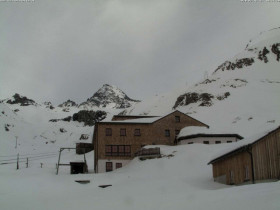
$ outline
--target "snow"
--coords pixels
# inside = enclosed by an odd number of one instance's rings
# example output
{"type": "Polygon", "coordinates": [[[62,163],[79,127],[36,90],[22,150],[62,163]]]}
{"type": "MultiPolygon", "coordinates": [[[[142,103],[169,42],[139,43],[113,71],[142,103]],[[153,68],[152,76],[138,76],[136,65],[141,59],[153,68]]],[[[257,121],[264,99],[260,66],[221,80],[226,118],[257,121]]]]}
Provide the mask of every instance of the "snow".
{"type": "Polygon", "coordinates": [[[107,121],[103,121],[101,122],[108,123],[129,123],[127,124],[132,123],[148,123],[146,124],[152,123],[157,120],[163,117],[149,117],[147,118],[140,118],[136,119],[122,120],[107,121]]]}
{"type": "MultiPolygon", "coordinates": [[[[254,65],[231,71],[217,71],[206,79],[212,82],[206,83],[204,78],[194,86],[184,87],[147,99],[126,109],[127,114],[162,116],[173,111],[173,107],[178,96],[187,92],[210,93],[216,98],[212,99],[213,105],[209,107],[201,107],[198,102],[176,108],[211,127],[206,132],[235,133],[243,136],[244,140],[230,144],[218,144],[210,145],[198,144],[175,146],[159,146],[165,157],[158,159],[142,161],[135,159],[123,168],[109,173],[93,174],[94,151],[86,155],[90,174],[69,175],[70,167],[60,167],[59,175],[55,175],[59,147],[73,147],[83,133],[89,135],[89,139],[81,142],[91,142],[94,127],[89,127],[77,122],[49,122],[50,119],[61,119],[80,111],[79,107],[69,107],[68,112],[64,112],[62,108],[56,107],[52,110],[40,105],[23,107],[16,105],[9,105],[4,102],[0,103],[0,163],[11,162],[5,159],[15,159],[19,152],[21,160],[20,169],[16,171],[16,163],[0,165],[0,200],[1,210],[19,209],[26,210],[41,209],[39,210],[56,209],[64,210],[79,209],[197,209],[217,210],[222,209],[234,210],[238,209],[259,210],[267,209],[272,210],[280,210],[279,196],[280,182],[266,183],[241,186],[228,186],[213,182],[211,166],[206,164],[212,159],[247,144],[255,141],[280,125],[279,107],[280,81],[279,64],[274,53],[268,53],[268,63],[255,59],[254,65]],[[82,185],[73,181],[86,179],[90,180],[90,184],[82,185]],[[218,101],[217,96],[222,96],[226,92],[230,92],[230,97],[218,101]],[[102,189],[97,186],[103,184],[112,184],[112,187],[102,189]],[[25,160],[29,156],[29,167],[25,169],[25,160]],[[59,132],[60,128],[66,129],[65,133],[59,132]],[[9,131],[4,130],[8,124],[9,131]]],[[[263,34],[251,41],[247,49],[233,57],[230,61],[247,57],[256,57],[259,50],[276,42],[280,43],[279,28],[263,34]],[[247,51],[252,47],[254,51],[247,51]]],[[[76,155],[74,150],[63,150],[60,162],[65,163],[83,160],[83,155],[76,155]]],[[[113,103],[104,108],[85,106],[81,107],[90,110],[102,110],[108,113],[106,121],[110,121],[113,115],[120,113],[125,109],[112,109],[113,103]]],[[[157,118],[144,118],[124,121],[129,123],[134,122],[150,123],[157,118]]],[[[119,97],[123,94],[115,86],[113,90],[119,97]]],[[[190,132],[203,132],[196,129],[190,132]]]]}
{"type": "Polygon", "coordinates": [[[194,135],[199,134],[234,134],[229,131],[226,132],[226,131],[219,130],[205,127],[199,126],[189,126],[187,127],[186,127],[182,129],[181,130],[178,136],[178,137],[194,135]]]}
{"type": "Polygon", "coordinates": [[[220,151],[216,153],[216,154],[212,156],[210,162],[226,154],[243,147],[244,146],[251,144],[257,141],[261,138],[265,136],[272,131],[278,128],[279,128],[279,124],[278,126],[272,126],[274,127],[268,126],[266,127],[268,128],[263,128],[259,131],[247,138],[241,141],[237,142],[234,144],[230,144],[220,151]]]}
{"type": "MultiPolygon", "coordinates": [[[[26,210],[39,209],[43,210],[56,209],[64,210],[89,209],[156,209],[204,209],[213,210],[226,209],[233,210],[237,209],[260,210],[267,209],[274,210],[278,210],[280,206],[279,198],[280,182],[267,183],[242,186],[228,186],[213,182],[211,167],[206,165],[212,153],[220,150],[225,146],[221,145],[208,145],[199,144],[195,145],[169,146],[159,146],[163,155],[174,155],[173,157],[148,160],[142,161],[135,159],[126,166],[113,172],[100,174],[89,174],[69,175],[69,167],[60,167],[59,175],[55,175],[55,165],[57,158],[45,160],[43,168],[40,168],[39,162],[32,162],[27,169],[22,163],[19,170],[15,170],[15,165],[1,165],[0,168],[1,177],[0,182],[0,194],[1,210],[19,209],[26,210]],[[90,180],[90,184],[78,184],[74,180],[90,180]],[[112,186],[104,189],[97,187],[103,184],[111,184],[112,186]]],[[[67,152],[62,158],[70,159],[73,155],[67,152]]],[[[93,153],[87,155],[87,160],[93,160],[93,153]]],[[[93,165],[89,165],[91,171],[93,165]]]]}

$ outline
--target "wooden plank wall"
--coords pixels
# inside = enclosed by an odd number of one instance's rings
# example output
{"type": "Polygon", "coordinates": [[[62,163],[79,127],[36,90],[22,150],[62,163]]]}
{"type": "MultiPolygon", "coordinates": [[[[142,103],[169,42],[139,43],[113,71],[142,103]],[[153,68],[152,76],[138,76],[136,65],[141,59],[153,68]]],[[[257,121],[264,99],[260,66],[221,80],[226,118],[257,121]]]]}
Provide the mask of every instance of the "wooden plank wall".
{"type": "Polygon", "coordinates": [[[240,184],[244,182],[245,180],[245,166],[249,167],[249,179],[252,180],[251,166],[251,162],[249,153],[245,152],[242,152],[238,154],[217,162],[213,164],[213,177],[216,178],[221,176],[226,175],[226,183],[224,184],[231,184],[230,181],[230,171],[233,171],[234,175],[234,184],[240,184]]]}
{"type": "Polygon", "coordinates": [[[280,177],[280,129],[278,129],[261,140],[254,144],[252,149],[254,162],[255,179],[257,180],[274,179],[279,179],[280,177]]]}

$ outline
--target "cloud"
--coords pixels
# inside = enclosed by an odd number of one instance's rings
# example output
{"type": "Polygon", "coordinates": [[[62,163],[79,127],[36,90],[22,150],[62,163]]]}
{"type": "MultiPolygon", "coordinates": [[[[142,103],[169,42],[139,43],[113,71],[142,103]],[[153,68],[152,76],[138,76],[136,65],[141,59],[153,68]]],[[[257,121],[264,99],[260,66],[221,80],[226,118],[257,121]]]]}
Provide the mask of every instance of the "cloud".
{"type": "Polygon", "coordinates": [[[134,0],[64,1],[43,1],[37,0],[33,3],[0,3],[0,26],[2,33],[0,41],[1,48],[0,53],[0,98],[8,97],[16,91],[40,101],[48,100],[59,103],[69,98],[80,102],[91,96],[104,83],[116,85],[125,91],[131,98],[142,99],[160,92],[164,92],[186,83],[191,83],[203,77],[205,71],[212,71],[218,65],[244,48],[248,40],[262,31],[278,26],[280,4],[256,3],[244,3],[237,1],[223,1],[219,0],[207,1],[196,0],[188,1],[178,0],[172,1],[148,0],[138,1],[134,0]]]}

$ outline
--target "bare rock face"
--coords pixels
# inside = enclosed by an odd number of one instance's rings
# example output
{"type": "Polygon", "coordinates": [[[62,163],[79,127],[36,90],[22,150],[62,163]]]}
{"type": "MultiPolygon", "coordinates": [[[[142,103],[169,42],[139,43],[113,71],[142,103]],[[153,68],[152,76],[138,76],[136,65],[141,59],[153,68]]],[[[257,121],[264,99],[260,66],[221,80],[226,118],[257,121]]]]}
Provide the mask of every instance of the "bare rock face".
{"type": "Polygon", "coordinates": [[[75,102],[69,99],[68,100],[59,105],[58,106],[58,107],[65,108],[74,107],[78,106],[75,102]]]}
{"type": "Polygon", "coordinates": [[[85,126],[93,126],[95,123],[100,121],[106,118],[107,114],[106,112],[102,111],[94,111],[90,110],[90,111],[85,110],[81,110],[73,115],[73,121],[84,122],[85,126]]]}
{"type": "Polygon", "coordinates": [[[259,51],[258,58],[260,60],[265,62],[266,64],[268,61],[268,59],[266,55],[269,54],[270,51],[265,47],[264,46],[263,50],[259,51]]]}
{"type": "Polygon", "coordinates": [[[192,103],[194,103],[201,102],[199,106],[211,106],[212,104],[212,103],[211,99],[215,97],[213,95],[208,93],[204,93],[200,94],[195,92],[191,92],[182,95],[178,97],[176,101],[174,107],[173,105],[173,109],[177,108],[179,106],[186,106],[192,103]]]}
{"type": "Polygon", "coordinates": [[[17,92],[14,96],[13,94],[13,99],[11,99],[7,100],[7,103],[10,104],[19,104],[21,106],[25,106],[34,105],[34,106],[38,105],[34,100],[30,99],[27,98],[27,97],[19,95],[17,92]]]}
{"type": "Polygon", "coordinates": [[[254,58],[243,58],[241,59],[237,59],[234,63],[229,61],[225,61],[224,63],[219,66],[218,67],[215,71],[216,72],[220,70],[223,71],[227,70],[231,70],[240,69],[247,66],[251,66],[254,62],[254,58]]]}
{"type": "Polygon", "coordinates": [[[135,100],[128,97],[123,91],[118,88],[117,87],[106,84],[104,84],[93,96],[88,99],[87,100],[87,101],[80,104],[79,107],[84,106],[94,106],[102,108],[106,108],[107,107],[119,109],[127,108],[131,106],[133,102],[140,102],[137,100],[135,100]]]}
{"type": "Polygon", "coordinates": [[[277,57],[276,60],[279,61],[280,59],[280,43],[276,43],[272,45],[271,50],[277,57]]]}

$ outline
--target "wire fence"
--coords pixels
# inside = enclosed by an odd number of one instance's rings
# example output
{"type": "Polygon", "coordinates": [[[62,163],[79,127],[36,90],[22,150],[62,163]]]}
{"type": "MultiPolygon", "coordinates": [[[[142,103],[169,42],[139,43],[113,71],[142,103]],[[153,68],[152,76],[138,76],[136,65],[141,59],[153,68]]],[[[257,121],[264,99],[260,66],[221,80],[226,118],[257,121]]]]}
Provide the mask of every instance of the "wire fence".
{"type": "Polygon", "coordinates": [[[29,154],[25,154],[21,155],[17,154],[18,155],[12,155],[0,156],[0,165],[4,165],[11,164],[26,162],[27,166],[29,161],[40,160],[45,159],[52,158],[56,156],[58,156],[58,152],[53,152],[51,153],[45,153],[29,154]]]}

